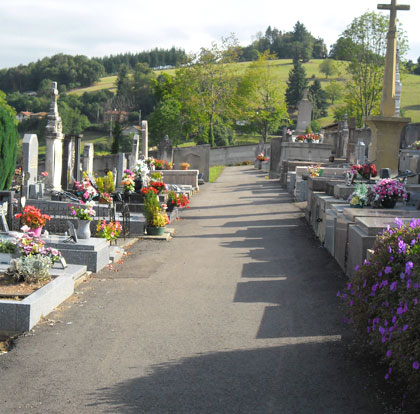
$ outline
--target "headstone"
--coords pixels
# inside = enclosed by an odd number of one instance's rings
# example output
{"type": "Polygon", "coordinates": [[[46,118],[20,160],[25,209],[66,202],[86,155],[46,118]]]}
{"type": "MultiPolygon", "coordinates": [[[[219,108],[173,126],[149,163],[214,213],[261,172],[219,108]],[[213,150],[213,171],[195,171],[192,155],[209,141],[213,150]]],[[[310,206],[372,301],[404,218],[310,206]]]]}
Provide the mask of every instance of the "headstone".
{"type": "Polygon", "coordinates": [[[347,114],[345,114],[344,119],[343,127],[342,132],[343,152],[343,158],[344,156],[347,160],[350,154],[348,153],[349,135],[349,130],[347,120],[347,114]]]}
{"type": "Polygon", "coordinates": [[[173,162],[173,148],[172,143],[169,138],[166,134],[164,138],[160,143],[158,149],[158,158],[167,162],[173,162]]]}
{"type": "Polygon", "coordinates": [[[82,170],[89,173],[93,174],[93,169],[94,149],[94,144],[92,143],[85,143],[84,146],[83,153],[82,170]]]}
{"type": "Polygon", "coordinates": [[[304,134],[311,123],[312,116],[313,104],[309,101],[308,96],[308,92],[309,91],[305,90],[304,95],[302,99],[298,105],[298,114],[296,130],[296,135],[304,134]]]}
{"type": "Polygon", "coordinates": [[[186,147],[173,149],[175,169],[180,169],[180,164],[183,162],[189,162],[191,170],[199,170],[199,172],[203,174],[204,181],[208,182],[209,178],[210,152],[210,145],[206,144],[204,145],[200,145],[193,147],[186,147]]]}
{"type": "Polygon", "coordinates": [[[363,141],[359,140],[356,146],[356,164],[360,164],[363,165],[366,161],[366,154],[365,156],[366,150],[366,146],[363,141]]]}
{"type": "Polygon", "coordinates": [[[25,176],[29,177],[24,186],[24,197],[29,198],[29,185],[35,185],[38,175],[38,142],[37,135],[33,134],[25,134],[22,143],[23,167],[23,171],[25,176]]]}
{"type": "Polygon", "coordinates": [[[74,139],[72,135],[65,135],[63,143],[63,154],[62,163],[63,167],[62,172],[62,179],[61,184],[63,189],[68,189],[71,179],[74,173],[74,139]]]}
{"type": "Polygon", "coordinates": [[[84,135],[80,134],[76,134],[78,135],[75,135],[75,156],[74,154],[75,160],[75,180],[80,182],[82,177],[81,172],[81,141],[84,135]]]}
{"type": "Polygon", "coordinates": [[[51,90],[51,97],[50,110],[47,119],[48,119],[46,129],[46,170],[48,173],[48,177],[46,177],[46,185],[47,189],[52,190],[61,191],[62,167],[63,137],[61,116],[59,116],[57,103],[58,97],[57,83],[52,81],[51,90]]]}
{"type": "Polygon", "coordinates": [[[132,168],[136,165],[137,161],[138,161],[140,144],[139,141],[140,139],[138,134],[135,134],[132,141],[132,151],[129,157],[129,167],[132,168]]]}
{"type": "Polygon", "coordinates": [[[255,157],[258,157],[256,156],[262,153],[265,154],[265,146],[263,141],[261,140],[259,140],[259,142],[256,147],[255,152],[255,157]]]}
{"type": "Polygon", "coordinates": [[[124,174],[124,170],[127,169],[127,160],[125,154],[126,153],[119,153],[118,156],[117,175],[117,181],[116,188],[122,189],[121,188],[121,184],[122,178],[124,174]]]}
{"type": "Polygon", "coordinates": [[[148,158],[148,123],[147,121],[142,121],[142,138],[141,151],[144,157],[147,158],[148,158]]]}

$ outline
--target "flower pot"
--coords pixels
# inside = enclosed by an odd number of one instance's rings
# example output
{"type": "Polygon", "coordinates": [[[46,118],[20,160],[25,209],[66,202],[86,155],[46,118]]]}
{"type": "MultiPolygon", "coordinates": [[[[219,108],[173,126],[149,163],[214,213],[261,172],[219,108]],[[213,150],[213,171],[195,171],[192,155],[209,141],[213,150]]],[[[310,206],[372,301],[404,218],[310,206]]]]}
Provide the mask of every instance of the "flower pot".
{"type": "Polygon", "coordinates": [[[40,238],[43,226],[40,226],[40,227],[33,229],[30,230],[31,234],[32,232],[33,237],[35,237],[40,238]]]}
{"type": "Polygon", "coordinates": [[[142,177],[138,177],[140,176],[136,177],[134,181],[135,187],[135,191],[136,193],[140,193],[143,186],[143,182],[142,177]]]}
{"type": "Polygon", "coordinates": [[[176,205],[175,203],[169,203],[168,201],[167,206],[167,212],[172,212],[176,205]]]}
{"type": "Polygon", "coordinates": [[[155,236],[159,236],[163,235],[165,231],[165,227],[158,227],[148,226],[146,227],[147,233],[148,235],[155,236]]]}
{"type": "Polygon", "coordinates": [[[91,235],[90,225],[91,221],[89,220],[78,220],[77,236],[79,239],[83,239],[86,240],[90,239],[91,235]]]}
{"type": "Polygon", "coordinates": [[[391,209],[395,207],[397,200],[397,198],[385,198],[381,200],[382,207],[383,206],[385,208],[391,209]]]}
{"type": "Polygon", "coordinates": [[[188,170],[188,167],[184,166],[181,166],[181,170],[188,170]]]}

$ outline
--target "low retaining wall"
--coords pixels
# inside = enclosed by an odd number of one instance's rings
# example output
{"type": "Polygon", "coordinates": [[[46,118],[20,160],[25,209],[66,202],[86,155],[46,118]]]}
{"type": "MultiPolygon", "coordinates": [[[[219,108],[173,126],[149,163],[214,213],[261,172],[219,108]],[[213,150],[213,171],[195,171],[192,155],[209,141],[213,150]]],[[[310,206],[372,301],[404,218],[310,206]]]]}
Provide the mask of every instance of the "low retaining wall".
{"type": "MultiPolygon", "coordinates": [[[[253,162],[255,159],[255,153],[258,145],[262,144],[251,144],[249,145],[243,145],[228,147],[223,147],[215,148],[211,149],[210,154],[210,166],[221,165],[233,165],[240,162],[249,161],[253,162]]],[[[265,153],[267,153],[270,147],[269,143],[264,144],[265,148],[265,153]]]]}

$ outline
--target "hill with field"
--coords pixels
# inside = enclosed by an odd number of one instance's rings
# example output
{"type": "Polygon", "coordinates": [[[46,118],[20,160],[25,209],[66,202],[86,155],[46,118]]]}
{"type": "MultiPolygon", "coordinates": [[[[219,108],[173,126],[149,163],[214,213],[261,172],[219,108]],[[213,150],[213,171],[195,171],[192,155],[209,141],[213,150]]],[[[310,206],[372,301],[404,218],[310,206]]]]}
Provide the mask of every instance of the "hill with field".
{"type": "MultiPolygon", "coordinates": [[[[403,115],[412,119],[412,122],[420,122],[420,76],[412,74],[403,74],[401,75],[403,85],[401,101],[401,109],[403,115]]],[[[346,71],[346,62],[341,62],[337,61],[337,65],[339,72],[335,75],[326,79],[324,75],[319,71],[319,66],[322,61],[321,59],[315,59],[303,64],[308,77],[311,81],[318,79],[324,89],[330,82],[335,81],[340,83],[344,86],[349,77],[346,71]]],[[[79,96],[86,92],[92,92],[104,89],[115,91],[117,76],[108,76],[101,79],[92,86],[73,90],[69,93],[79,96]]],[[[292,59],[271,60],[271,63],[276,69],[280,78],[286,88],[286,82],[288,78],[289,72],[293,65],[292,59]]],[[[342,100],[338,100],[328,107],[328,116],[320,119],[319,120],[322,126],[328,125],[333,122],[333,114],[336,107],[342,104],[342,100]]],[[[238,73],[244,73],[250,62],[240,62],[234,64],[238,73]]],[[[172,75],[175,73],[175,69],[170,69],[166,70],[156,70],[154,74],[158,75],[163,72],[172,75]]]]}

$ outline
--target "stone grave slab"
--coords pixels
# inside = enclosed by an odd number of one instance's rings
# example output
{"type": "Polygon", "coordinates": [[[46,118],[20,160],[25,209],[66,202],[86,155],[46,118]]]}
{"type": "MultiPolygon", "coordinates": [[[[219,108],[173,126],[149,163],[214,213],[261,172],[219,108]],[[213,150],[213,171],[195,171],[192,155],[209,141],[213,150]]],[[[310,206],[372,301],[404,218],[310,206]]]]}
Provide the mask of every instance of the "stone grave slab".
{"type": "Polygon", "coordinates": [[[109,263],[109,247],[105,239],[101,238],[92,238],[85,240],[79,239],[77,243],[66,242],[66,236],[51,236],[44,239],[47,247],[51,247],[60,250],[67,262],[67,263],[72,264],[86,265],[88,271],[91,271],[97,273],[109,263]]]}

